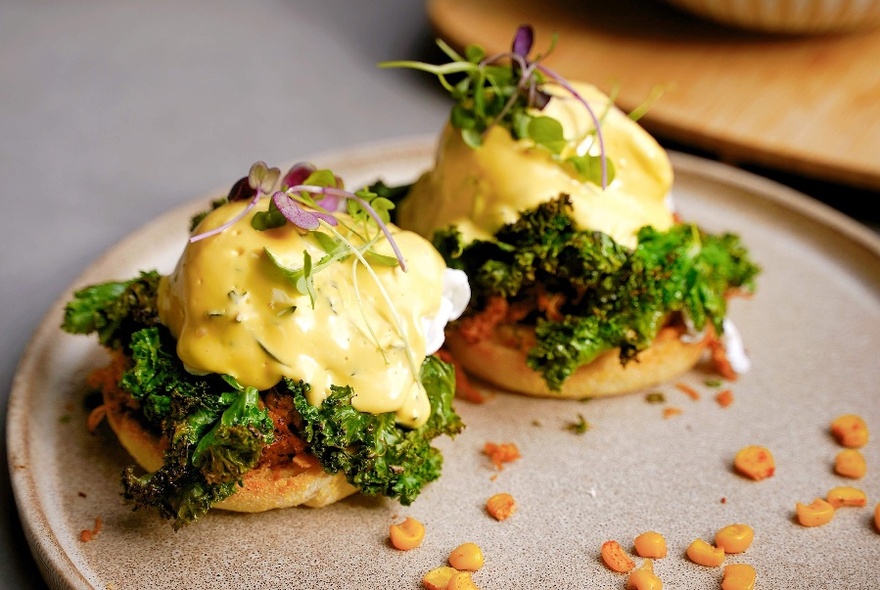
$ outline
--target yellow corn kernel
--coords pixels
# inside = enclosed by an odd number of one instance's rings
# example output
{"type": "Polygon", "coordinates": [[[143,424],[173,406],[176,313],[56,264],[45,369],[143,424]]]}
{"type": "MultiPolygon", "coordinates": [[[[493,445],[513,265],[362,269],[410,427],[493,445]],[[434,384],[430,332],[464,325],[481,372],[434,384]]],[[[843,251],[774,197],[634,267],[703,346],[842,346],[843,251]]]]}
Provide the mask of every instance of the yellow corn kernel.
{"type": "Polygon", "coordinates": [[[861,479],[866,473],[867,469],[866,460],[859,450],[851,448],[847,448],[839,452],[836,456],[834,470],[839,475],[853,479],[861,479]]]}
{"type": "Polygon", "coordinates": [[[831,424],[831,431],[834,436],[840,445],[850,448],[858,448],[863,446],[868,442],[869,435],[866,423],[861,417],[855,414],[846,414],[837,417],[831,424]]]}
{"type": "Polygon", "coordinates": [[[879,533],[880,531],[880,504],[879,502],[875,508],[874,519],[874,523],[876,528],[879,533]]]}
{"type": "Polygon", "coordinates": [[[696,539],[687,548],[686,553],[689,559],[695,563],[709,567],[715,567],[721,565],[725,558],[725,553],[723,549],[713,546],[701,539],[696,539]]]}
{"type": "Polygon", "coordinates": [[[642,557],[647,558],[662,558],[667,556],[667,548],[665,539],[662,534],[654,531],[647,531],[637,536],[634,541],[634,547],[637,554],[642,557]]]}
{"type": "Polygon", "coordinates": [[[796,504],[797,519],[801,525],[809,527],[825,525],[833,519],[835,510],[833,506],[825,500],[817,497],[812,503],[808,505],[798,502],[796,504]]]}
{"type": "Polygon", "coordinates": [[[625,553],[623,549],[617,541],[610,540],[602,544],[601,551],[601,556],[604,562],[611,570],[622,573],[632,570],[635,566],[634,561],[625,553]]]}
{"type": "Polygon", "coordinates": [[[734,467],[741,474],[754,480],[761,480],[773,475],[775,471],[775,461],[771,452],[765,447],[754,445],[750,445],[737,452],[734,459],[734,467]]]}
{"type": "Polygon", "coordinates": [[[425,533],[425,528],[423,524],[417,520],[408,516],[403,522],[391,525],[389,534],[391,543],[394,547],[400,550],[409,550],[418,547],[424,539],[425,533]]]}
{"type": "Polygon", "coordinates": [[[836,509],[843,506],[858,507],[862,507],[867,505],[867,499],[866,495],[862,490],[848,486],[841,486],[830,489],[826,497],[826,501],[836,509]]]}
{"type": "Polygon", "coordinates": [[[514,499],[512,495],[508,493],[500,493],[492,496],[487,500],[486,507],[487,512],[494,518],[499,521],[503,521],[509,517],[515,512],[517,507],[514,499]]]}
{"type": "Polygon", "coordinates": [[[662,590],[662,581],[653,573],[653,564],[650,559],[646,559],[641,566],[630,573],[627,580],[626,587],[629,590],[662,590]]]}
{"type": "Polygon", "coordinates": [[[471,578],[470,572],[466,571],[461,571],[452,575],[445,590],[478,590],[478,588],[471,578]]]}
{"type": "Polygon", "coordinates": [[[484,557],[482,551],[478,545],[469,542],[461,545],[452,551],[449,557],[449,564],[453,567],[459,570],[476,571],[483,567],[484,563],[484,557]]]}
{"type": "Polygon", "coordinates": [[[749,525],[738,523],[726,526],[719,530],[715,536],[715,545],[720,548],[727,554],[743,553],[752,543],[754,536],[754,531],[749,525]]]}
{"type": "Polygon", "coordinates": [[[422,582],[426,590],[446,590],[452,577],[459,572],[455,568],[447,566],[441,566],[431,570],[424,575],[422,582]]]}
{"type": "Polygon", "coordinates": [[[751,565],[745,564],[729,564],[724,567],[722,582],[721,586],[722,590],[753,590],[756,582],[756,574],[755,570],[751,565]]]}

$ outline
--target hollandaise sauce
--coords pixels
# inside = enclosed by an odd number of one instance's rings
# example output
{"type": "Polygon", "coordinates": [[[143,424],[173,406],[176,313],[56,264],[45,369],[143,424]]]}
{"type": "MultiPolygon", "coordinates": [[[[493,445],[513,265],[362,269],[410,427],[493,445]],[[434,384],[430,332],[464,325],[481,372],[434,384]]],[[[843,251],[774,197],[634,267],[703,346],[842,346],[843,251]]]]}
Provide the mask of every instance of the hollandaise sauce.
{"type": "MultiPolygon", "coordinates": [[[[415,183],[409,197],[401,204],[399,216],[400,225],[426,236],[451,225],[457,226],[466,241],[490,238],[502,225],[515,221],[523,210],[530,209],[563,193],[570,196],[574,205],[574,218],[580,229],[602,231],[624,245],[635,246],[635,234],[642,226],[651,225],[660,230],[668,229],[673,221],[667,197],[672,183],[672,168],[665,150],[638,124],[610,103],[606,96],[590,85],[574,83],[574,87],[600,118],[606,156],[614,165],[615,177],[605,188],[589,182],[583,182],[548,151],[528,140],[515,140],[506,129],[497,126],[490,129],[479,148],[471,148],[462,140],[459,130],[447,125],[440,138],[434,167],[415,183]]],[[[562,124],[569,147],[560,157],[600,153],[592,117],[580,101],[556,87],[550,101],[541,114],[557,119],[562,124]]]]}
{"type": "MultiPolygon", "coordinates": [[[[326,253],[313,233],[303,233],[291,224],[262,232],[251,228],[249,214],[224,231],[188,245],[171,275],[162,279],[159,291],[159,317],[177,339],[177,354],[191,372],[229,374],[244,385],[266,390],[286,377],[307,382],[311,387],[309,403],[320,405],[332,385],[353,387],[352,405],[356,410],[372,413],[394,412],[399,423],[412,427],[422,426],[430,414],[430,403],[417,375],[426,352],[425,320],[437,314],[441,302],[444,261],[426,240],[414,233],[392,228],[394,240],[410,262],[406,273],[398,266],[372,264],[373,274],[353,254],[313,272],[315,304],[274,262],[292,270],[303,268],[306,251],[315,265],[326,253]]],[[[202,222],[197,230],[204,233],[235,218],[247,204],[236,201],[215,209],[202,222]]],[[[352,220],[341,215],[338,230],[356,247],[365,243],[343,225],[354,227],[352,220]]],[[[393,256],[390,244],[382,237],[373,248],[377,253],[393,256]]],[[[266,211],[269,199],[263,199],[252,212],[266,211]]]]}

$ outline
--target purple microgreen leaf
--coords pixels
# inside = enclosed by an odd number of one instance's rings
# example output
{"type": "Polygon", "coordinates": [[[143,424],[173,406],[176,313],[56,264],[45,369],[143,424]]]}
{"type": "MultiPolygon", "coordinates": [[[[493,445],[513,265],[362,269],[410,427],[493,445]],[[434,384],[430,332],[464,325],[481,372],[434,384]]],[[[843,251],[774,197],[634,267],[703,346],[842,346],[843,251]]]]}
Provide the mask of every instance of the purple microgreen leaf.
{"type": "Polygon", "coordinates": [[[305,210],[301,205],[293,200],[285,192],[277,191],[272,198],[274,204],[287,220],[302,229],[313,231],[320,227],[320,223],[319,219],[313,212],[305,210]]]}
{"type": "Polygon", "coordinates": [[[552,97],[549,93],[536,88],[534,88],[529,97],[529,105],[538,110],[543,110],[548,104],[552,97]]]}
{"type": "Polygon", "coordinates": [[[232,202],[243,200],[252,199],[257,190],[251,187],[248,182],[248,177],[243,177],[234,183],[229,192],[227,197],[227,201],[232,202]]]}
{"type": "Polygon", "coordinates": [[[281,185],[281,189],[286,191],[289,187],[301,184],[317,169],[312,164],[305,162],[300,162],[291,167],[289,171],[284,175],[281,185]]]}
{"type": "Polygon", "coordinates": [[[512,52],[525,58],[527,58],[532,46],[534,38],[534,33],[533,28],[529,25],[521,25],[518,29],[514,37],[512,44],[512,52]]]}
{"type": "Polygon", "coordinates": [[[346,200],[345,198],[337,195],[328,195],[317,201],[317,204],[324,210],[332,212],[340,211],[343,204],[346,200]]]}

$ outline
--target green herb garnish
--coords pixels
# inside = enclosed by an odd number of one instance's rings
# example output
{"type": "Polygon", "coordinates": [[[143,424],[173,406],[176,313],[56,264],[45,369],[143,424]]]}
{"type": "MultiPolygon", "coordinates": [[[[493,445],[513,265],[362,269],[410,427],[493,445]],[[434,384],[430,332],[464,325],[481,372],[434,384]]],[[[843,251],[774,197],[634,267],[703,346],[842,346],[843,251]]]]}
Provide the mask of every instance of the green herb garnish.
{"type": "Polygon", "coordinates": [[[566,79],[542,63],[552,51],[556,42],[555,35],[548,52],[529,58],[535,36],[531,26],[524,25],[517,30],[510,51],[490,56],[479,45],[468,45],[462,56],[440,39],[436,44],[451,59],[449,63],[438,65],[406,60],[381,62],[378,67],[389,68],[398,67],[419,70],[435,75],[456,102],[450,114],[450,124],[460,131],[463,142],[475,149],[481,146],[486,133],[496,125],[507,129],[513,138],[531,140],[538,146],[548,150],[560,163],[569,167],[581,181],[594,183],[605,189],[613,178],[613,169],[606,155],[600,118],[589,104],[566,79]],[[582,105],[592,119],[599,153],[563,157],[564,148],[571,143],[564,136],[561,122],[540,113],[552,97],[545,88],[549,82],[557,85],[582,105]],[[450,78],[462,78],[456,82],[450,78]]]}

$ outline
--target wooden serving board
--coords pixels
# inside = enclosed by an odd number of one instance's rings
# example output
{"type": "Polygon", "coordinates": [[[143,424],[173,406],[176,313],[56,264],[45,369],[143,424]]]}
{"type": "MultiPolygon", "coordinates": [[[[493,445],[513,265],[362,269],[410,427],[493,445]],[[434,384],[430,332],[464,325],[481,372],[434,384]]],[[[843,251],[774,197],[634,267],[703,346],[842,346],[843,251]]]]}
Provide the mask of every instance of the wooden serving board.
{"type": "Polygon", "coordinates": [[[437,35],[456,48],[476,42],[491,52],[506,51],[519,24],[531,23],[536,32],[534,51],[544,52],[557,32],[559,44],[544,63],[568,78],[591,82],[607,93],[617,89],[616,103],[628,112],[644,102],[658,86],[665,90],[640,122],[655,136],[707,152],[731,164],[760,166],[862,189],[880,190],[880,30],[844,35],[783,37],[746,32],[699,20],[657,0],[427,0],[428,14],[437,35]]]}

